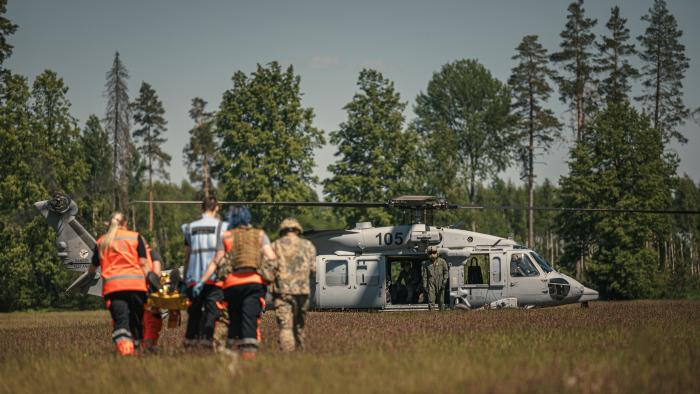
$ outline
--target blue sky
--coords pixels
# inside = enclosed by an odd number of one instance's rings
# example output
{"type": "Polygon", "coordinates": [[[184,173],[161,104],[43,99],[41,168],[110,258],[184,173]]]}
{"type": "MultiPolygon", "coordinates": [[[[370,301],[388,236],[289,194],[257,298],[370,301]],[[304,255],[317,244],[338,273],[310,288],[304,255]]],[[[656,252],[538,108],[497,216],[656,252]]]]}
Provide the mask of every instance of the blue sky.
{"type": "MultiPolygon", "coordinates": [[[[541,0],[519,1],[251,1],[61,0],[9,0],[7,16],[20,27],[10,41],[16,48],[6,66],[32,80],[45,69],[54,69],[67,82],[73,114],[82,126],[90,114],[104,115],[105,100],[103,96],[105,77],[115,51],[119,51],[131,75],[129,86],[131,98],[135,97],[142,80],[151,83],[164,103],[169,124],[165,149],[173,156],[171,179],[178,182],[187,176],[182,161],[182,150],[192,126],[188,113],[192,97],[200,96],[209,102],[212,110],[217,108],[223,92],[231,86],[230,78],[235,71],[252,72],[257,64],[276,60],[285,65],[293,64],[301,79],[304,104],[314,108],[316,126],[328,133],[346,118],[342,108],[354,95],[358,73],[364,67],[376,68],[393,81],[408,106],[405,116],[412,119],[415,96],[425,88],[433,73],[445,63],[464,58],[477,58],[500,80],[506,81],[514,64],[510,58],[523,35],[536,34],[550,52],[557,49],[569,1],[541,0]]],[[[691,64],[684,82],[686,104],[693,109],[700,106],[700,11],[700,1],[669,0],[669,7],[684,31],[683,41],[691,64]]],[[[619,5],[633,36],[641,35],[646,25],[639,19],[651,7],[652,0],[616,1],[589,0],[585,4],[587,15],[599,20],[596,32],[604,33],[611,6],[619,5]]],[[[555,180],[567,171],[565,160],[574,133],[568,127],[564,133],[566,139],[540,158],[535,168],[541,182],[545,177],[555,180]]],[[[682,129],[690,142],[685,146],[672,146],[683,159],[679,170],[700,181],[700,126],[691,121],[682,129]]],[[[322,179],[328,176],[326,168],[334,159],[335,147],[328,145],[316,153],[317,173],[322,179]]],[[[565,124],[570,124],[570,117],[555,95],[550,104],[565,124]]],[[[518,168],[504,172],[503,177],[518,181],[518,168]]]]}

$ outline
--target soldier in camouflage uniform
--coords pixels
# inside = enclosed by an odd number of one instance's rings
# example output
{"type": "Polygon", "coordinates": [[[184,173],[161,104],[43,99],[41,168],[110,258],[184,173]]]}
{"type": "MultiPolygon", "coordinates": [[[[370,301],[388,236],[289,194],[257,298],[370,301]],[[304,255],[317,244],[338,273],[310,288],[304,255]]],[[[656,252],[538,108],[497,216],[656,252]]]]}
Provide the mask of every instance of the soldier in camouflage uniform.
{"type": "Polygon", "coordinates": [[[311,242],[298,236],[304,231],[297,219],[287,218],[280,224],[279,231],[280,238],[271,244],[277,258],[273,261],[267,261],[264,270],[270,272],[265,275],[274,278],[270,287],[276,312],[276,316],[280,331],[279,341],[281,349],[286,352],[304,348],[304,321],[309,302],[310,286],[310,278],[315,275],[316,249],[311,242]]]}
{"type": "Polygon", "coordinates": [[[434,310],[436,302],[440,310],[444,309],[444,298],[445,289],[448,283],[449,275],[449,268],[445,260],[437,255],[437,249],[431,248],[429,252],[430,261],[423,261],[422,268],[423,287],[427,291],[429,302],[429,308],[434,310]]]}

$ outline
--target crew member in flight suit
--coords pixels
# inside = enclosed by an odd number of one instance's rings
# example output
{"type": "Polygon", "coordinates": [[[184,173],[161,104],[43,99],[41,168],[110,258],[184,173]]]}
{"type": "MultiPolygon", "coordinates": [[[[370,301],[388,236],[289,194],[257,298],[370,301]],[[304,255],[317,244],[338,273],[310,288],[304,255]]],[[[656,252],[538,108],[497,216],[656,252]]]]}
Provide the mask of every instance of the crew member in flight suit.
{"type": "Polygon", "coordinates": [[[437,249],[431,248],[429,251],[429,261],[423,261],[422,268],[423,286],[427,293],[429,302],[429,309],[435,309],[436,302],[440,310],[444,309],[445,290],[447,286],[449,277],[449,268],[445,260],[437,255],[437,249]]]}

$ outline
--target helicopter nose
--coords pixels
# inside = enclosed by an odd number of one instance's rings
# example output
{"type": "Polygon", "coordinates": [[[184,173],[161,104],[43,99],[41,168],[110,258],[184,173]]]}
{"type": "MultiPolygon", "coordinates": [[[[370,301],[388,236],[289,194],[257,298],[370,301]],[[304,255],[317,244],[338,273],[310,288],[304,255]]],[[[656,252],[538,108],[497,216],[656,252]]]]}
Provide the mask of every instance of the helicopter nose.
{"type": "Polygon", "coordinates": [[[598,291],[585,287],[584,286],[583,292],[579,300],[579,302],[584,302],[597,300],[599,298],[599,294],[598,291]]]}

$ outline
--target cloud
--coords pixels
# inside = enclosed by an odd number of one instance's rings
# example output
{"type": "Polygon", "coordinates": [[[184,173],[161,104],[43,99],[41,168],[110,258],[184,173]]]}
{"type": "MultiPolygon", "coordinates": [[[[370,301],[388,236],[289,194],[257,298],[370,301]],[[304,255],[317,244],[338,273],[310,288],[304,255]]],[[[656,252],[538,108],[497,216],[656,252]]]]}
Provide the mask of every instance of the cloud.
{"type": "Polygon", "coordinates": [[[338,66],[341,64],[339,56],[321,55],[316,55],[311,58],[309,63],[311,68],[316,69],[325,69],[338,66]]]}

